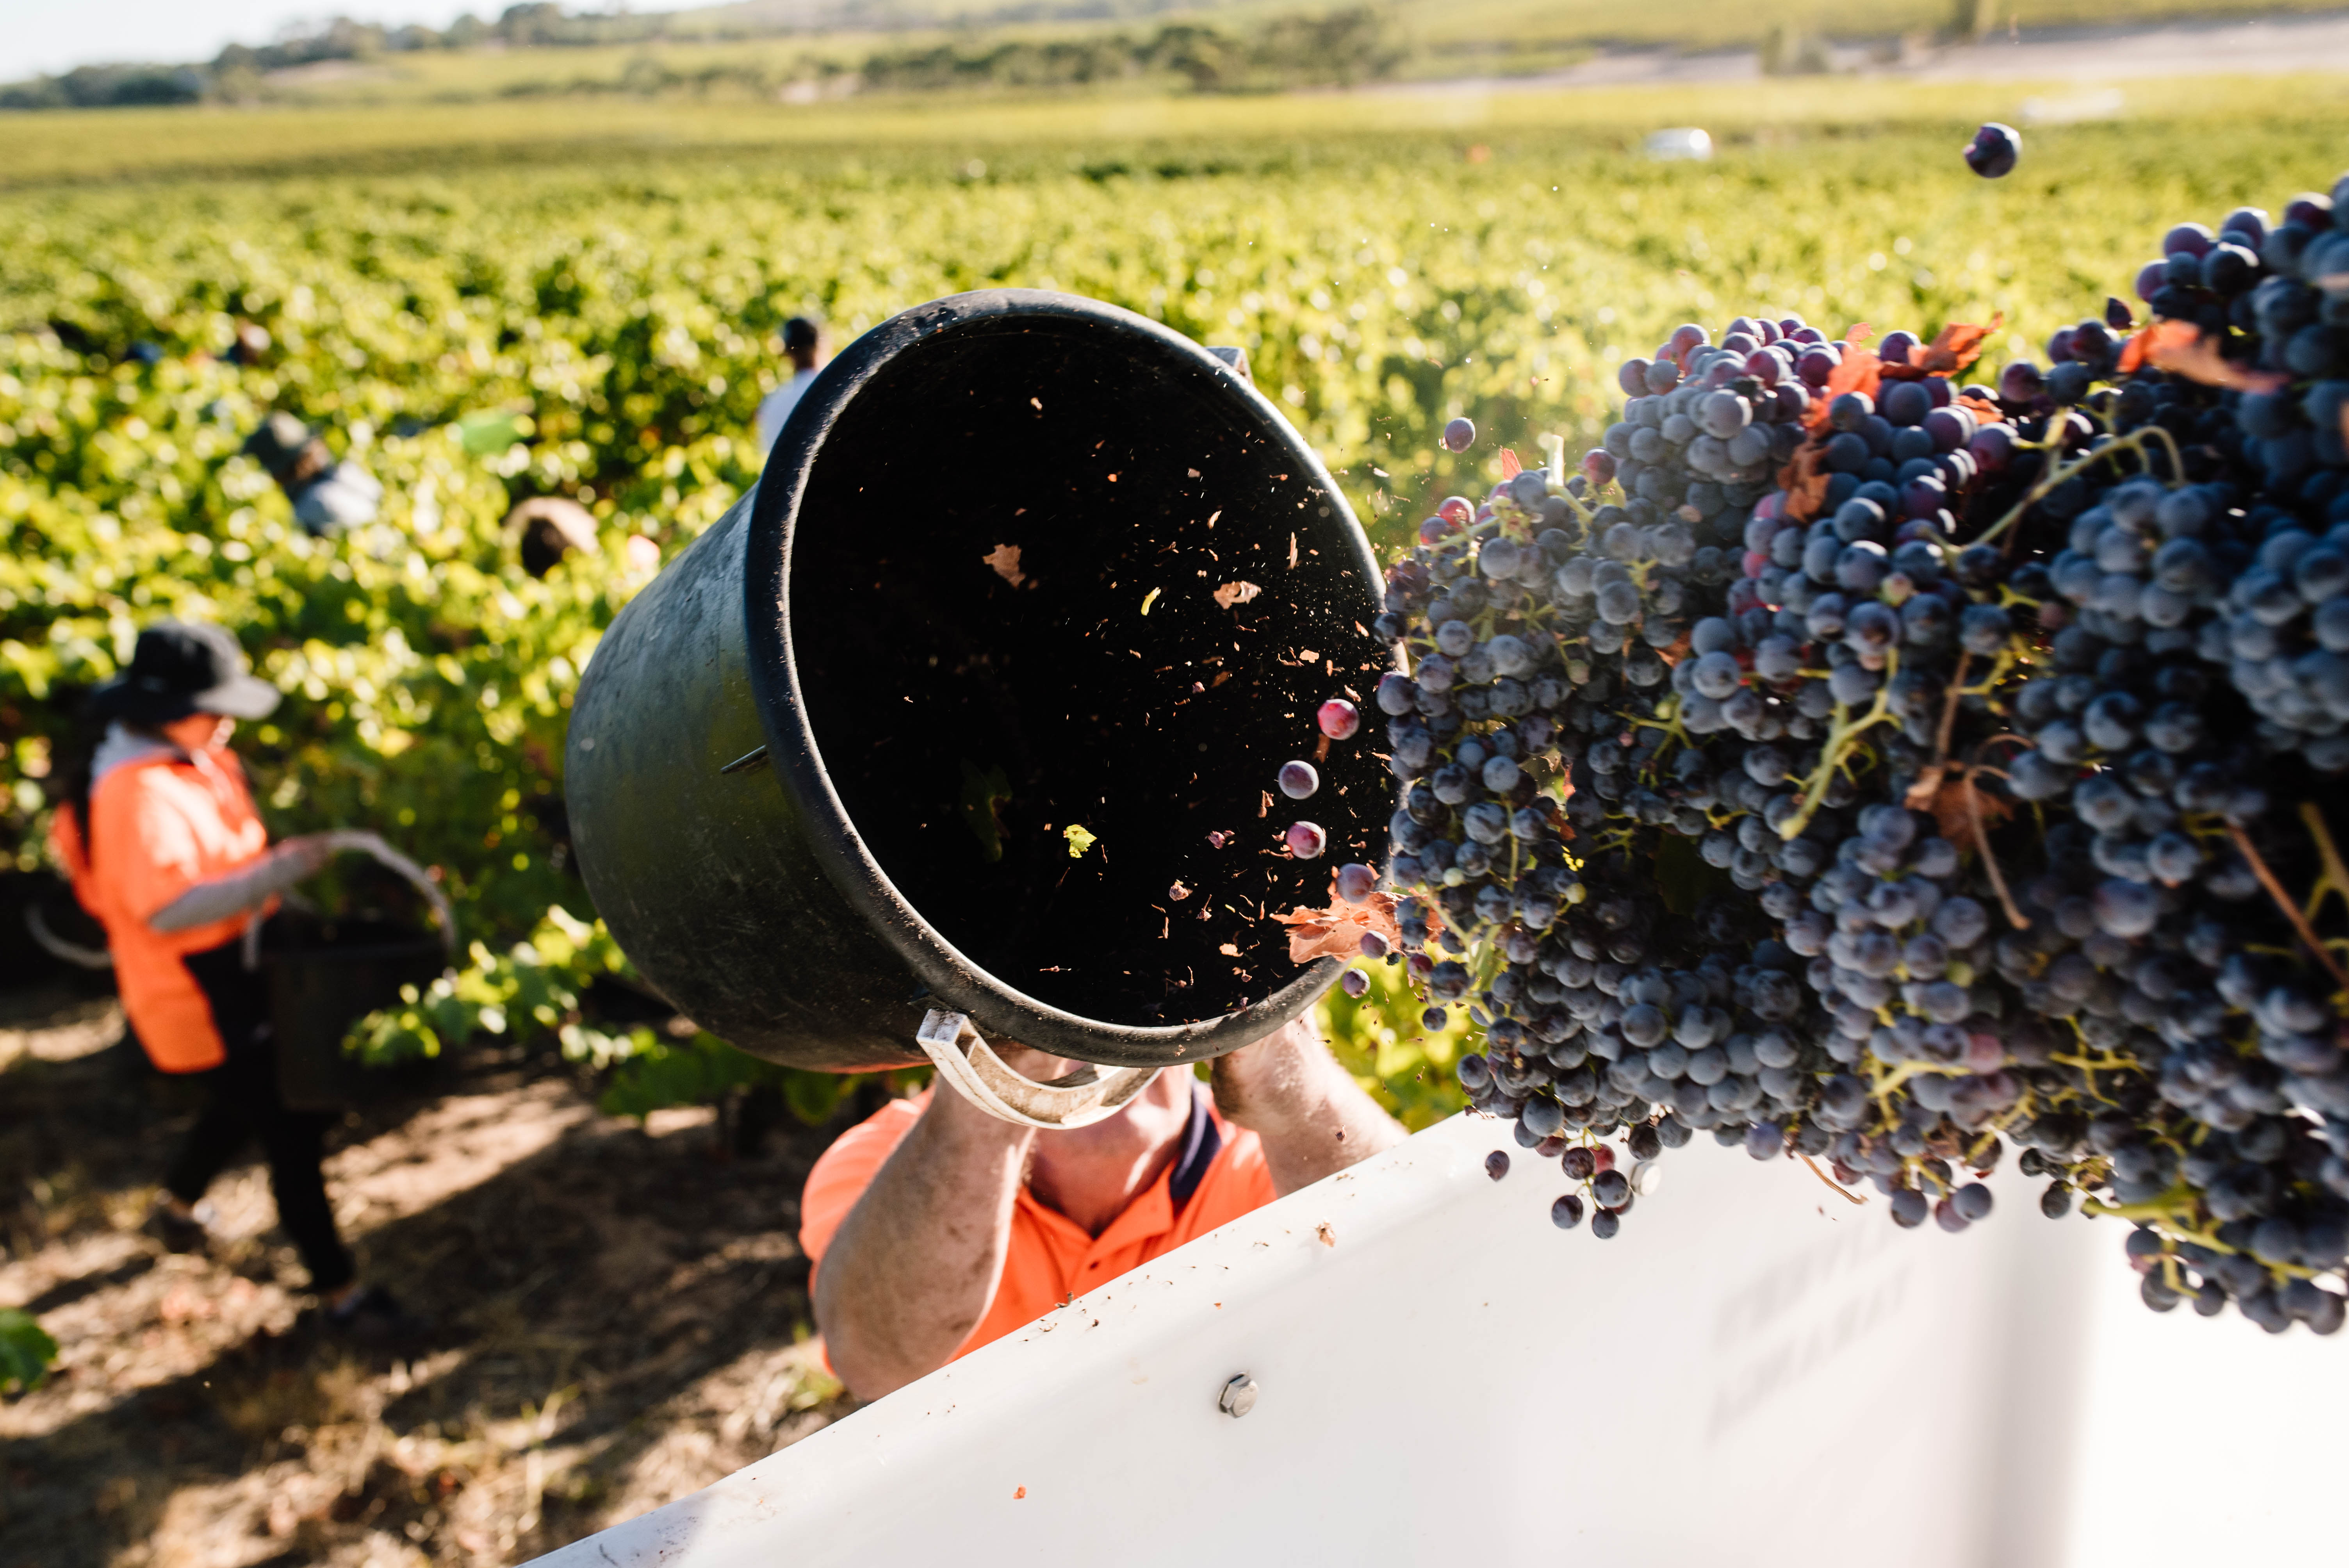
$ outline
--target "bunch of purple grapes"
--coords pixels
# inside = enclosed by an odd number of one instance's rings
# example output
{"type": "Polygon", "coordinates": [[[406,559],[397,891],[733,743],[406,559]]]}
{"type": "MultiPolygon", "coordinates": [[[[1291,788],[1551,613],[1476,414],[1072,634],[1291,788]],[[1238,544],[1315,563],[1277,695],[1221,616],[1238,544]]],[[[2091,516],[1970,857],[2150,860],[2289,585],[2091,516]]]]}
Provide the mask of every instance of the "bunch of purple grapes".
{"type": "Polygon", "coordinates": [[[1439,507],[1390,576],[1381,631],[1410,660],[1377,691],[1400,794],[1390,866],[1405,950],[1434,1027],[1463,1006],[1485,1034],[1459,1073],[1478,1109],[1516,1120],[1518,1143],[1557,1159],[1571,1186],[1554,1215],[1612,1235],[1640,1189],[1639,1167],[1701,1130],[1764,1160],[1795,1153],[1883,1194],[1896,1223],[1961,1231],[1991,1211],[1985,1175],[2013,1144],[2054,1216],[2079,1201],[2127,1220],[2146,1302],[2337,1330],[2349,1237],[2348,940],[2349,874],[2335,850],[2332,779],[2349,769],[2349,318],[2324,284],[2349,273],[2349,205],[2304,195],[2272,226],[2254,210],[2172,230],[2137,286],[2151,324],[2117,301],[2050,339],[2046,366],[2010,364],[1992,385],[1961,382],[1950,337],[1832,342],[1796,318],[1739,317],[1715,341],[1693,325],[1622,370],[1623,417],[1572,474],[1536,469],[1439,507]],[[1620,1134],[1633,1166],[1620,1171],[1601,1140],[1620,1134]]]}

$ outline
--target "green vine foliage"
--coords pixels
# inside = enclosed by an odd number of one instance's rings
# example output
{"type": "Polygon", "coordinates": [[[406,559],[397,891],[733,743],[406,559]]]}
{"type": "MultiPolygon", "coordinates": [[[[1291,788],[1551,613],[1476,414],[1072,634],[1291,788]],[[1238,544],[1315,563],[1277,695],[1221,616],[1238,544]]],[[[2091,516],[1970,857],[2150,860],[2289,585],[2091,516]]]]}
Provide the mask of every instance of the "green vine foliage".
{"type": "Polygon", "coordinates": [[[621,1045],[630,1036],[606,1037],[580,1021],[581,993],[599,978],[625,976],[628,972],[624,954],[600,921],[581,922],[559,905],[550,908],[530,937],[496,954],[479,940],[471,944],[467,963],[425,986],[403,986],[401,1006],[377,1012],[355,1028],[347,1047],[370,1067],[437,1057],[478,1036],[551,1035],[559,1040],[566,1056],[601,1068],[630,1052],[621,1045]]]}
{"type": "MultiPolygon", "coordinates": [[[[1067,290],[1124,304],[1204,342],[1245,346],[1258,384],[1325,457],[1381,546],[1402,544],[1433,499],[1490,483],[1490,447],[1455,458],[1430,438],[1454,413],[1521,449],[1540,429],[1595,442],[1616,399],[1611,366],[1727,298],[1780,304],[1831,324],[1990,318],[2037,335],[2088,279],[2122,275],[2168,214],[2287,189],[2338,123],[2205,119],[2081,129],[1992,190],[1951,156],[1960,124],[1732,148],[1712,165],[1653,166],[1574,131],[1496,130],[1474,162],[1452,132],[1265,137],[1091,153],[989,144],[982,180],[961,150],[908,144],[545,167],[93,185],[0,194],[0,866],[40,867],[52,781],[79,694],[119,670],[141,624],[171,614],[228,624],[288,702],[238,738],[273,832],[371,826],[440,873],[469,944],[460,974],[361,1026],[357,1047],[378,1060],[450,1049],[472,1034],[552,1038],[645,1103],[752,1072],[708,1046],[596,1018],[592,982],[616,978],[603,938],[569,936],[549,911],[587,911],[562,819],[562,737],[580,674],[620,605],[754,483],[753,410],[781,373],[773,338],[792,314],[822,315],[839,340],[935,295],[1007,284],[1067,290]],[[243,442],[273,409],[295,414],[385,484],[381,518],[339,539],[312,540],[243,442]],[[517,500],[552,494],[585,505],[597,533],[541,580],[525,574],[502,521],[517,500]],[[2043,215],[2059,199],[2082,221],[2057,231],[2043,215]]],[[[1377,971],[1369,1001],[1328,1005],[1340,1050],[1410,1120],[1441,1113],[1454,1039],[1423,1037],[1377,971]]],[[[391,896],[353,866],[326,899],[391,896]]]]}
{"type": "Polygon", "coordinates": [[[600,1027],[584,999],[597,982],[635,979],[622,950],[601,921],[581,921],[557,904],[526,939],[498,954],[478,940],[471,944],[465,964],[428,985],[404,986],[400,1005],[371,1015],[356,1025],[346,1047],[372,1067],[437,1057],[481,1036],[527,1045],[553,1042],[564,1058],[596,1075],[602,1086],[599,1105],[607,1114],[643,1117],[664,1108],[716,1102],[737,1090],[771,1086],[800,1119],[811,1126],[823,1123],[868,1075],[837,1075],[791,1068],[751,1057],[703,1030],[691,1030],[681,1037],[648,1025],[600,1027]]]}
{"type": "Polygon", "coordinates": [[[16,1308],[0,1309],[0,1395],[26,1393],[43,1383],[58,1353],[57,1342],[29,1315],[16,1308]]]}
{"type": "Polygon", "coordinates": [[[1319,1005],[1319,1021],[1339,1060],[1384,1109],[1414,1131],[1448,1117],[1467,1105],[1454,1068],[1459,1056],[1478,1047],[1482,1033],[1465,1017],[1466,1009],[1453,1009],[1453,1020],[1441,1031],[1427,1031],[1420,1021],[1424,1004],[1411,991],[1402,966],[1368,962],[1359,966],[1370,978],[1370,988],[1359,1001],[1333,987],[1319,1005]]]}

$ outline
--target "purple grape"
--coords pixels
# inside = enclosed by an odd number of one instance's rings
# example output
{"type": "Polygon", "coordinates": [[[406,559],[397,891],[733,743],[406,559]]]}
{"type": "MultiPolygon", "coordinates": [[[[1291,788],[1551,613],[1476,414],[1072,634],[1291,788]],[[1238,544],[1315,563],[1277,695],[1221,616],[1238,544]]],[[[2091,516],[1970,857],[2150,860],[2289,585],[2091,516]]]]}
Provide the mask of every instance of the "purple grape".
{"type": "Polygon", "coordinates": [[[1484,1163],[1488,1177],[1495,1181],[1501,1181],[1508,1174],[1511,1163],[1509,1155],[1504,1150],[1495,1150],[1487,1155],[1484,1163]]]}
{"type": "Polygon", "coordinates": [[[2045,383],[2044,376],[2037,366],[2030,362],[2018,360],[2009,364],[2001,372],[1998,385],[2000,398],[2011,404],[2029,404],[2044,394],[2045,383]]]}
{"type": "Polygon", "coordinates": [[[1355,704],[1344,698],[1332,698],[1322,702],[1317,712],[1317,724],[1322,734],[1333,739],[1348,739],[1359,730],[1361,719],[1360,711],[1355,704]]]}
{"type": "Polygon", "coordinates": [[[2189,222],[2173,226],[2163,238],[2162,248],[2165,256],[2176,254],[2182,252],[2199,258],[2208,253],[2216,243],[2216,237],[2205,224],[2189,222]]]}
{"type": "Polygon", "coordinates": [[[1447,450],[1456,453],[1464,452],[1474,444],[1476,433],[1475,425],[1465,418],[1456,418],[1446,423],[1442,437],[1442,443],[1447,450]]]}
{"type": "Polygon", "coordinates": [[[1335,881],[1339,896],[1350,903],[1361,904],[1366,901],[1376,887],[1378,873],[1367,865],[1357,862],[1344,865],[1337,872],[1335,881]]]}
{"type": "Polygon", "coordinates": [[[2015,168],[2021,150],[2021,137],[2013,128],[1999,122],[1987,122],[1981,126],[1964,150],[1964,158],[1970,169],[1979,176],[1988,179],[2002,178],[2015,168]]]}
{"type": "Polygon", "coordinates": [[[1299,759],[1284,764],[1278,774],[1278,786],[1283,794],[1292,799],[1305,799],[1316,793],[1320,782],[1318,772],[1310,763],[1299,759]]]}
{"type": "Polygon", "coordinates": [[[1292,854],[1299,859],[1309,860],[1320,858],[1326,848],[1326,834],[1320,827],[1309,821],[1299,821],[1290,825],[1285,831],[1285,841],[1292,854]]]}
{"type": "Polygon", "coordinates": [[[1341,976],[1340,986],[1350,998],[1359,1000],[1368,992],[1370,985],[1369,976],[1361,970],[1349,968],[1341,976]]]}

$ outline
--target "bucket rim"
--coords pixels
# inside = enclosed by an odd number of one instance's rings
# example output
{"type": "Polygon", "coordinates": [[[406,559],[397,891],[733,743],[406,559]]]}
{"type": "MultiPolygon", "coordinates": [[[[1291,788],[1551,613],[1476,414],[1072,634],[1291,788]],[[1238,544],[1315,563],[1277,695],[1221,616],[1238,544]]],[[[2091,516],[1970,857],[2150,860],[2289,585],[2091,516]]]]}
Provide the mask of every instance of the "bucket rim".
{"type": "Polygon", "coordinates": [[[859,337],[820,370],[781,431],[752,496],[743,576],[750,684],[777,775],[812,820],[812,851],[840,892],[906,964],[932,997],[970,1016],[985,1032],[1067,1058],[1116,1066],[1171,1065],[1206,1060],[1254,1042],[1300,1016],[1337,981],[1346,964],[1326,956],[1301,966],[1296,977],[1243,1010],[1189,1024],[1140,1026],[1085,1017],[1031,996],[971,961],[914,908],[875,858],[832,784],[810,725],[778,723],[776,714],[807,712],[789,625],[788,569],[800,506],[827,437],[851,401],[900,356],[943,335],[1017,321],[1102,331],[1192,370],[1278,444],[1331,507],[1330,520],[1366,591],[1383,577],[1365,533],[1318,453],[1260,391],[1207,348],[1140,314],[1081,295],[1007,287],[947,295],[898,314],[859,337]]]}

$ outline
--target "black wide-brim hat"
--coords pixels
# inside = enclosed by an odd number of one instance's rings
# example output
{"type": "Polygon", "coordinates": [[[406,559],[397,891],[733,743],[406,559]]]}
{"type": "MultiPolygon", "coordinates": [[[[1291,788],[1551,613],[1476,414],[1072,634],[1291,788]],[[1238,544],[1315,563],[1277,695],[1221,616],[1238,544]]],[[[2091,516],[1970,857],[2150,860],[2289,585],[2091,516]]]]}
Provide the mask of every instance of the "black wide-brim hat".
{"type": "Polygon", "coordinates": [[[166,621],[145,628],[139,635],[131,663],[122,676],[96,688],[88,702],[93,717],[151,725],[172,722],[197,713],[210,713],[235,718],[260,719],[274,711],[283,696],[274,686],[250,674],[240,647],[225,630],[210,624],[166,621]]]}

